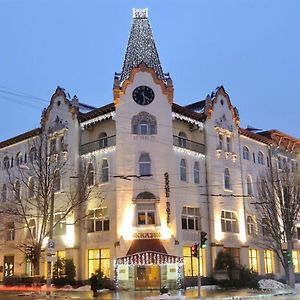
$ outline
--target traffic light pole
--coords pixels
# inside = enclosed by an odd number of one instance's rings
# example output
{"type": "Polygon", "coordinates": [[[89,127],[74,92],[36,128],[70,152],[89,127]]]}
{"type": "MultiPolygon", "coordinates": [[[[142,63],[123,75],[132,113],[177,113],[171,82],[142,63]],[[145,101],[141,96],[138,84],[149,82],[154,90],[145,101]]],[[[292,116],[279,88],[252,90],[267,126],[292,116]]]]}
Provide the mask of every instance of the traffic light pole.
{"type": "Polygon", "coordinates": [[[198,250],[198,297],[201,298],[201,275],[200,273],[201,269],[200,264],[201,260],[200,257],[201,251],[200,253],[201,249],[201,226],[198,232],[198,239],[199,243],[198,250]]]}

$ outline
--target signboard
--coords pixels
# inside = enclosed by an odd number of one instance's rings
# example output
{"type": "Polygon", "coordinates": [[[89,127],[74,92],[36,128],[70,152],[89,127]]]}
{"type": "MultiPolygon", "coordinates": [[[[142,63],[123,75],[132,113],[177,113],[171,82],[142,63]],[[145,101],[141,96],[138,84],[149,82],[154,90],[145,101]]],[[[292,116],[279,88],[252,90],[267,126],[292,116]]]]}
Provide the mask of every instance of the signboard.
{"type": "Polygon", "coordinates": [[[50,253],[55,253],[55,244],[54,240],[49,240],[47,246],[47,252],[50,253]]]}

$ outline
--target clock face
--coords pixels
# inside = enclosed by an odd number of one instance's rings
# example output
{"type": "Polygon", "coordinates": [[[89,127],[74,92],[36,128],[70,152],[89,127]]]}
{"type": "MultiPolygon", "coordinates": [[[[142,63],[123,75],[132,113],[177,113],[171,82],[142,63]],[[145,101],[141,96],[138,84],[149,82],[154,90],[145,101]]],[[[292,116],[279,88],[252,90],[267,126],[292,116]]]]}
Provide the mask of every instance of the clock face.
{"type": "Polygon", "coordinates": [[[151,103],[154,99],[155,95],[153,90],[150,87],[146,86],[140,86],[136,88],[135,88],[132,94],[132,96],[135,102],[140,105],[147,105],[151,103]]]}

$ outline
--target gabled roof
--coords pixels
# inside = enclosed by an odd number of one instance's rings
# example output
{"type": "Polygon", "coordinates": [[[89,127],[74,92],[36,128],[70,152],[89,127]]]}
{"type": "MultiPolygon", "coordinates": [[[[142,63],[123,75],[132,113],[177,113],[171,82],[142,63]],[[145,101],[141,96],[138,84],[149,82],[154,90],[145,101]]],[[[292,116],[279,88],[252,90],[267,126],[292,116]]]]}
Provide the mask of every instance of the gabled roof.
{"type": "Polygon", "coordinates": [[[41,128],[36,128],[34,129],[29,131],[21,134],[19,135],[4,141],[0,142],[0,149],[4,148],[11,145],[25,140],[39,135],[41,132],[41,128]]]}
{"type": "Polygon", "coordinates": [[[296,149],[299,151],[300,149],[300,139],[294,137],[275,129],[270,130],[264,131],[257,133],[260,135],[274,141],[272,142],[281,148],[292,151],[296,149]]]}
{"type": "Polygon", "coordinates": [[[157,77],[164,81],[165,79],[161,65],[152,32],[147,13],[147,9],[133,9],[133,20],[130,34],[126,51],[125,57],[121,74],[120,79],[120,83],[129,78],[132,69],[138,67],[141,63],[145,63],[146,66],[153,69],[156,73],[157,77]]]}
{"type": "Polygon", "coordinates": [[[202,101],[198,101],[185,106],[184,107],[195,112],[202,112],[205,107],[205,103],[206,101],[204,100],[200,100],[202,101]]]}
{"type": "Polygon", "coordinates": [[[194,111],[183,106],[181,106],[175,103],[173,103],[172,106],[172,111],[176,113],[178,113],[201,122],[205,120],[206,119],[206,115],[202,113],[194,112],[194,111]]]}
{"type": "Polygon", "coordinates": [[[88,112],[89,113],[79,113],[79,114],[78,118],[80,122],[83,122],[99,116],[110,112],[115,111],[115,107],[114,103],[109,103],[111,104],[108,104],[99,108],[97,108],[88,112]]]}
{"type": "Polygon", "coordinates": [[[272,144],[272,140],[257,133],[255,133],[246,129],[240,128],[239,129],[239,133],[244,136],[260,142],[265,143],[265,144],[270,145],[272,144]]]}

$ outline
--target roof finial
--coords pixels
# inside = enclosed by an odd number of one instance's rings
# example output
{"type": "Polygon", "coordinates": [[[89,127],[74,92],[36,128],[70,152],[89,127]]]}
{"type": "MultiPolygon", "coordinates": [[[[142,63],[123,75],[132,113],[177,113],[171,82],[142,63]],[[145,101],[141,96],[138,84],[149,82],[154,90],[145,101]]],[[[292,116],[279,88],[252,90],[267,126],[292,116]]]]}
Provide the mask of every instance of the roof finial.
{"type": "Polygon", "coordinates": [[[133,8],[133,18],[136,19],[147,19],[148,17],[148,8],[133,8]]]}

